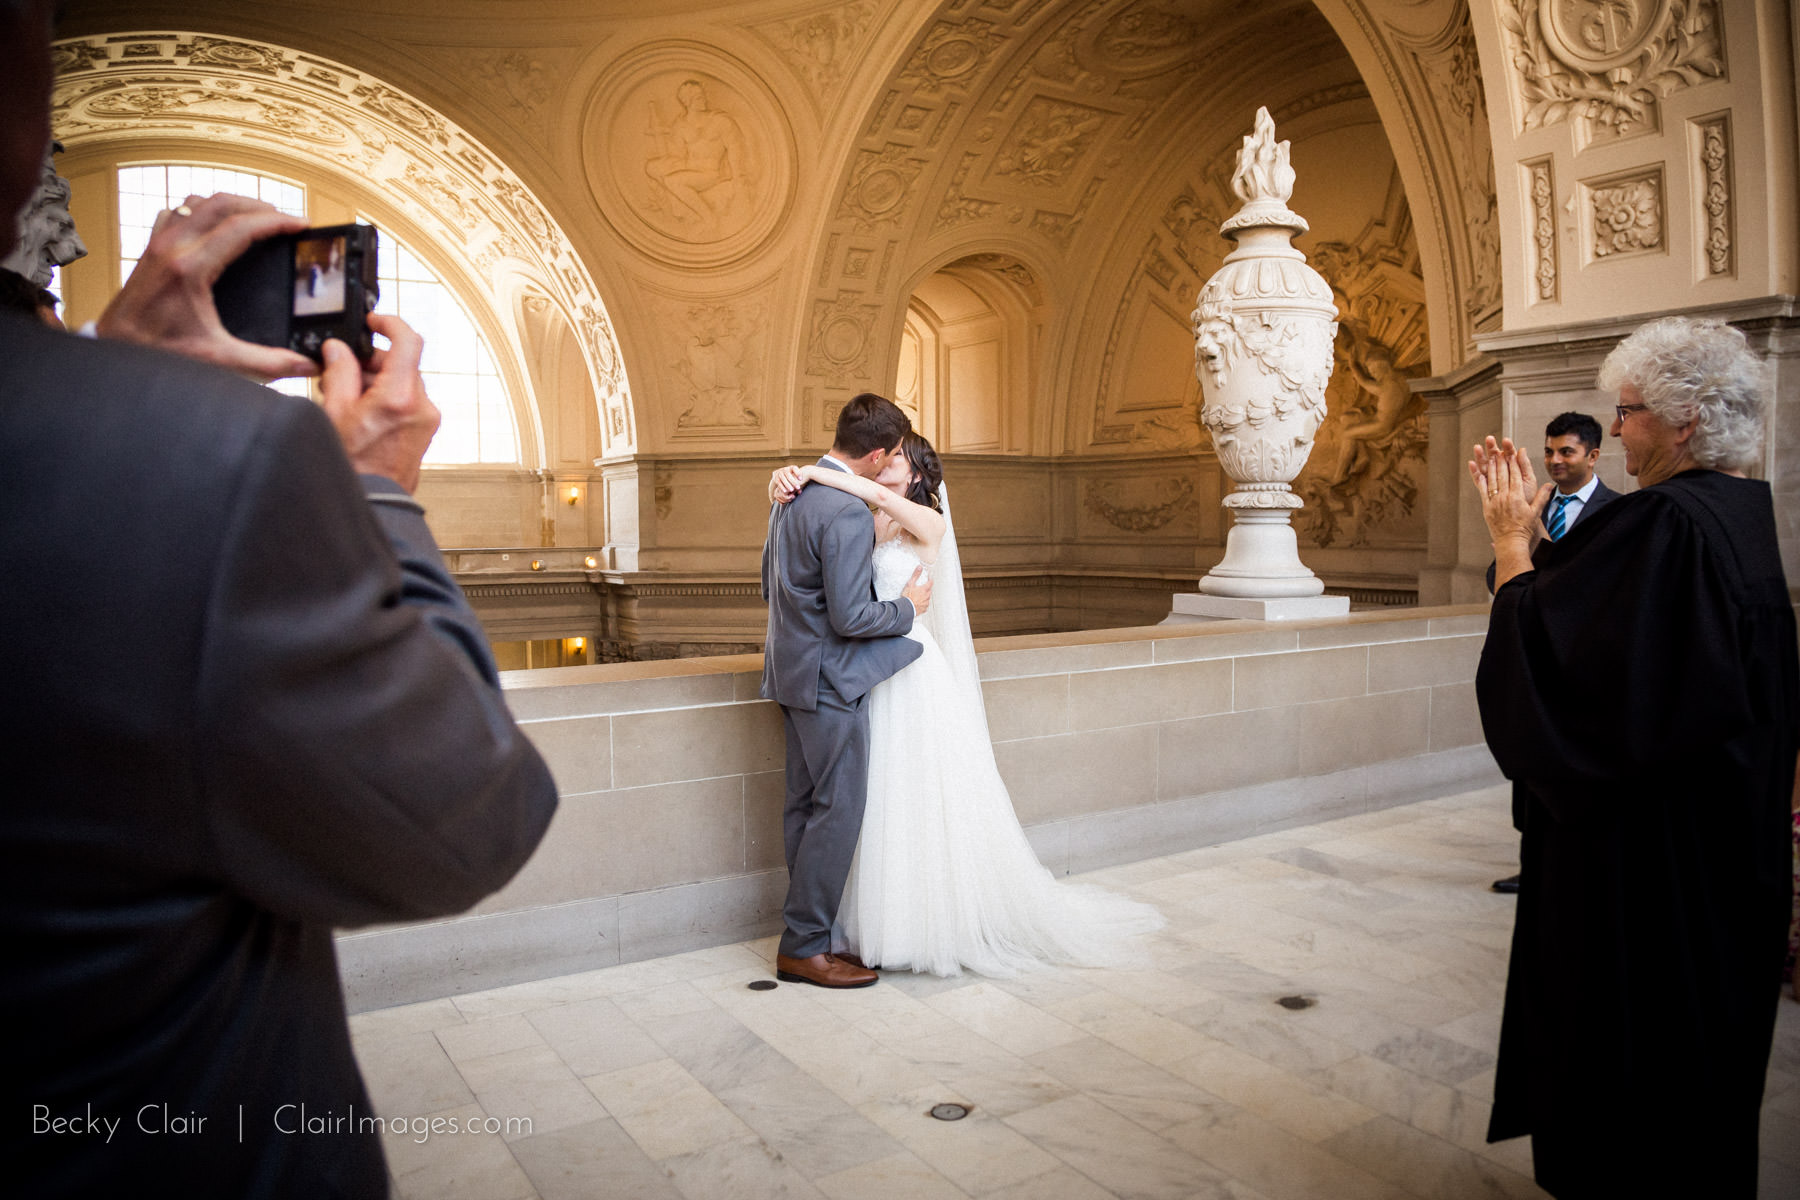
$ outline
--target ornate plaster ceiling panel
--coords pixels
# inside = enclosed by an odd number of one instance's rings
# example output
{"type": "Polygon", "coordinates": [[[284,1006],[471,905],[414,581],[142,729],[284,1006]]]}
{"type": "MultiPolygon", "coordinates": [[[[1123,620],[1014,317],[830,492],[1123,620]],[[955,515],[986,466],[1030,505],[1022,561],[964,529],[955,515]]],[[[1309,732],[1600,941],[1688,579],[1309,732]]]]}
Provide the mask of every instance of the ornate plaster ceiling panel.
{"type": "Polygon", "coordinates": [[[1718,0],[1503,0],[1498,10],[1507,41],[1516,128],[1522,132],[1573,119],[1578,122],[1585,140],[1653,133],[1660,129],[1659,99],[1681,89],[1724,78],[1726,69],[1718,0]]]}
{"type": "Polygon", "coordinates": [[[590,98],[583,123],[584,168],[603,213],[630,243],[656,261],[684,267],[714,267],[740,262],[768,244],[789,211],[796,179],[793,133],[776,98],[755,72],[711,46],[686,42],[664,42],[645,48],[621,62],[590,98]]]}
{"type": "Polygon", "coordinates": [[[778,50],[803,82],[812,101],[821,111],[843,88],[874,25],[878,7],[874,0],[854,0],[832,9],[793,18],[780,19],[751,27],[755,32],[778,50]]]}
{"type": "Polygon", "coordinates": [[[562,230],[522,181],[470,134],[410,95],[351,67],[269,43],[190,32],[155,32],[66,40],[52,48],[58,75],[53,95],[52,127],[71,149],[93,142],[171,138],[248,146],[346,175],[377,191],[448,248],[454,247],[474,268],[496,311],[502,309],[495,287],[504,276],[524,275],[552,297],[578,330],[603,416],[608,453],[629,452],[635,438],[629,388],[612,325],[593,281],[562,230]]]}

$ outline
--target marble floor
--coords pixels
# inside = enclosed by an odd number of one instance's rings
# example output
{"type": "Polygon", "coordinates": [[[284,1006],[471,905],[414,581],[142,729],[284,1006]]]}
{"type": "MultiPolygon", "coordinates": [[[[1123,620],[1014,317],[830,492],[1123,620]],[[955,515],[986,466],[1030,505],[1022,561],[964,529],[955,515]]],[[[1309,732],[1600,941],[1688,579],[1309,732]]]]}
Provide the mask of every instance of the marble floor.
{"type": "MultiPolygon", "coordinates": [[[[1133,972],[1048,970],[1009,980],[888,975],[874,988],[838,993],[795,984],[751,991],[750,982],[771,979],[772,938],[361,1015],[351,1023],[375,1107],[386,1117],[447,1118],[384,1136],[397,1195],[408,1198],[746,1200],[785,1196],[839,1200],[1371,1199],[1535,1197],[1527,1142],[1484,1144],[1513,902],[1486,887],[1516,864],[1505,790],[1492,788],[1110,869],[1084,876],[1159,904],[1170,923],[1150,949],[1154,966],[1133,972]],[[926,1114],[944,1101],[969,1106],[967,1118],[948,1124],[926,1114]],[[475,1119],[497,1132],[442,1132],[475,1119]],[[1276,1001],[1297,995],[1317,1002],[1291,1011],[1276,1001]]],[[[1764,1110],[1761,1196],[1800,1198],[1800,1003],[1784,999],[1764,1110]]]]}

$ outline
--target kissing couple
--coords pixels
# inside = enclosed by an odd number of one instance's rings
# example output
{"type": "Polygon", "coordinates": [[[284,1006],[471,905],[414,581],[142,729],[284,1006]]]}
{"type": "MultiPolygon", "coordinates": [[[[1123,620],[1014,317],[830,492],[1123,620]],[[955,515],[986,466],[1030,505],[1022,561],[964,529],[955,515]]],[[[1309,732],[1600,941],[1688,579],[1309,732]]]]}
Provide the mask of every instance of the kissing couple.
{"type": "Polygon", "coordinates": [[[1109,967],[1134,961],[1131,940],[1164,924],[1155,908],[1092,886],[1061,884],[1041,865],[1020,826],[994,759],[980,686],[950,506],[938,456],[895,403],[866,392],[851,399],[839,413],[832,451],[812,466],[780,468],[770,478],[771,509],[762,565],[762,591],[769,610],[761,695],[782,707],[786,744],[785,855],[790,878],[776,963],[778,979],[833,988],[862,988],[877,982],[876,966],[949,976],[967,969],[1001,978],[1044,963],[1109,967]]]}

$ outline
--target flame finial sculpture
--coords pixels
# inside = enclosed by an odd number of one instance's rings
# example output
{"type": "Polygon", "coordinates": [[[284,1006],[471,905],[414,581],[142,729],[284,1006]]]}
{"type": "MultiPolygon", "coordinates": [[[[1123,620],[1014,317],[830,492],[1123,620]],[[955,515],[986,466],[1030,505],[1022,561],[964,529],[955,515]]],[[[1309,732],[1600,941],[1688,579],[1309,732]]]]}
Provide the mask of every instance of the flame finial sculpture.
{"type": "MultiPolygon", "coordinates": [[[[1328,285],[1290,241],[1308,228],[1306,221],[1287,207],[1296,177],[1289,160],[1289,142],[1276,142],[1274,124],[1266,108],[1258,108],[1253,134],[1244,138],[1231,187],[1244,204],[1219,230],[1237,244],[1202,290],[1192,317],[1196,341],[1196,368],[1203,390],[1202,424],[1209,430],[1220,464],[1237,486],[1222,502],[1235,516],[1223,560],[1198,584],[1204,596],[1260,600],[1320,597],[1325,585],[1300,562],[1291,516],[1304,502],[1288,486],[1305,464],[1326,411],[1326,389],[1332,370],[1337,311],[1328,285]]],[[[1303,615],[1239,612],[1209,615],[1303,615]]],[[[1323,615],[1315,602],[1304,615],[1323,615]]],[[[1329,611],[1348,611],[1346,602],[1329,611]]]]}

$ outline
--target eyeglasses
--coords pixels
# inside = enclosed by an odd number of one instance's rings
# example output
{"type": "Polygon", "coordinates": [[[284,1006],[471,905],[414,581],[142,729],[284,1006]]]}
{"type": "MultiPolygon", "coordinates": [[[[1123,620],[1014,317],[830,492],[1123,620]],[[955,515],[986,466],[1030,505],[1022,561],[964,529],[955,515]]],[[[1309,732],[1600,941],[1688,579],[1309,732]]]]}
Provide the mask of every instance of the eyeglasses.
{"type": "Polygon", "coordinates": [[[1645,404],[1634,404],[1630,405],[1614,405],[1618,422],[1622,424],[1634,413],[1647,410],[1649,406],[1645,404]]]}

